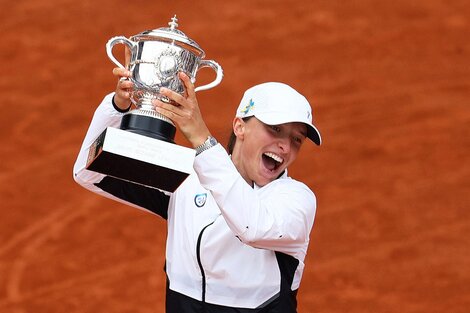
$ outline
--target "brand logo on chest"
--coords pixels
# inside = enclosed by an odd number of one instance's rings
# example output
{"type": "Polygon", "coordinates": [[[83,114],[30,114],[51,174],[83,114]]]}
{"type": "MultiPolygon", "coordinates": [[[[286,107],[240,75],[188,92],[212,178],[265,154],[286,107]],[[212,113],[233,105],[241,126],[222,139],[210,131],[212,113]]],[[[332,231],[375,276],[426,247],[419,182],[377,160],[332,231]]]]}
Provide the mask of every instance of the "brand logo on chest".
{"type": "Polygon", "coordinates": [[[204,194],[197,194],[194,199],[194,202],[197,207],[201,207],[205,205],[207,198],[207,193],[202,193],[204,194]]]}

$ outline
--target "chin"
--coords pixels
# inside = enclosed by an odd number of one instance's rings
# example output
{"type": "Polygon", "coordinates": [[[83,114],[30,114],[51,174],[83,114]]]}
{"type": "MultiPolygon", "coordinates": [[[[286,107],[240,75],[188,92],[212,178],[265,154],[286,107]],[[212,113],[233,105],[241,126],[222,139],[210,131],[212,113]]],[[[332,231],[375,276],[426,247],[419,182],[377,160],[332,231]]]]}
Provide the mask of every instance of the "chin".
{"type": "Polygon", "coordinates": [[[253,181],[257,184],[255,185],[257,185],[261,187],[264,186],[269,183],[273,181],[278,177],[276,176],[274,177],[263,177],[253,181]]]}
{"type": "Polygon", "coordinates": [[[251,180],[259,186],[263,186],[275,180],[284,172],[285,168],[281,169],[279,168],[277,169],[273,172],[267,169],[263,168],[254,179],[251,180]]]}

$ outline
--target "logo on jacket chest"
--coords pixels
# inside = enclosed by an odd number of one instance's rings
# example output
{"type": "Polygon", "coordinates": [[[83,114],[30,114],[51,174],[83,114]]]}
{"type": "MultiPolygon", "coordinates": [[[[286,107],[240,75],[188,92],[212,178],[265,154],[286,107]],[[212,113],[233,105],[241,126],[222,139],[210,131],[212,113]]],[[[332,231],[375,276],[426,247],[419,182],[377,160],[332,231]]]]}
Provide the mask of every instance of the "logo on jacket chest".
{"type": "Polygon", "coordinates": [[[201,194],[197,194],[194,199],[194,202],[197,207],[201,207],[205,205],[207,198],[207,193],[203,193],[201,194]]]}

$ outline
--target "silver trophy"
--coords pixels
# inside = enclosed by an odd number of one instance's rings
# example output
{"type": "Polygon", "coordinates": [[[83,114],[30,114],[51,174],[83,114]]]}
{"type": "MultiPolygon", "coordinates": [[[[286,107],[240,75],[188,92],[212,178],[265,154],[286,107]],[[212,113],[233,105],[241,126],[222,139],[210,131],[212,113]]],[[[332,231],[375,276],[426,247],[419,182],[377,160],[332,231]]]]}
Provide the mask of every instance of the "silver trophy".
{"type": "Polygon", "coordinates": [[[127,38],[122,36],[111,38],[106,45],[107,56],[119,67],[125,68],[113,55],[113,47],[117,44],[125,44],[130,49],[130,61],[127,67],[131,72],[130,80],[135,84],[130,98],[136,108],[123,115],[119,129],[109,127],[94,141],[88,156],[87,169],[137,184],[173,192],[191,172],[195,154],[195,150],[174,144],[176,128],[171,120],[155,111],[151,100],[158,99],[170,103],[169,99],[160,94],[160,88],[166,87],[180,94],[184,94],[184,87],[178,76],[178,72],[182,71],[188,75],[194,84],[198,70],[205,67],[211,67],[216,73],[216,77],[211,83],[196,87],[195,91],[210,89],[218,85],[223,77],[222,67],[214,61],[203,59],[205,54],[199,45],[178,29],[177,19],[174,15],[168,27],[151,30],[127,38]]]}
{"type": "Polygon", "coordinates": [[[121,129],[125,129],[163,140],[173,142],[176,129],[172,121],[155,111],[152,104],[152,100],[157,99],[168,102],[168,99],[159,93],[161,87],[166,87],[180,94],[184,94],[184,87],[178,76],[178,72],[183,71],[190,77],[191,81],[195,83],[198,70],[205,67],[211,67],[216,73],[216,79],[208,84],[196,87],[194,91],[206,90],[214,87],[220,83],[223,77],[223,71],[220,65],[212,60],[203,60],[205,53],[196,42],[189,38],[182,32],[177,29],[178,25],[176,15],[168,22],[169,27],[146,31],[128,38],[120,36],[111,38],[106,45],[107,56],[119,67],[125,68],[114,56],[112,50],[116,44],[125,44],[131,52],[130,62],[128,68],[131,72],[131,80],[135,86],[130,99],[138,108],[129,112],[122,120],[121,129]]]}

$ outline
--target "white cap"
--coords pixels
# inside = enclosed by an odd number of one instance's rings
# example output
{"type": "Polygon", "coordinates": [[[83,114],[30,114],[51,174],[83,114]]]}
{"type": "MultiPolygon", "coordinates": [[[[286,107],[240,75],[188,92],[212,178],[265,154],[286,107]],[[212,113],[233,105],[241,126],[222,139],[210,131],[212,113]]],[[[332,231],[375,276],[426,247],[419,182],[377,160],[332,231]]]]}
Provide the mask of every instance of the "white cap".
{"type": "Polygon", "coordinates": [[[291,87],[283,83],[275,82],[267,82],[250,88],[244,94],[236,113],[236,117],[244,118],[254,116],[263,123],[270,125],[278,125],[291,122],[300,122],[307,125],[307,137],[319,146],[321,143],[321,136],[318,130],[312,123],[312,114],[310,105],[306,98],[291,87]]]}

